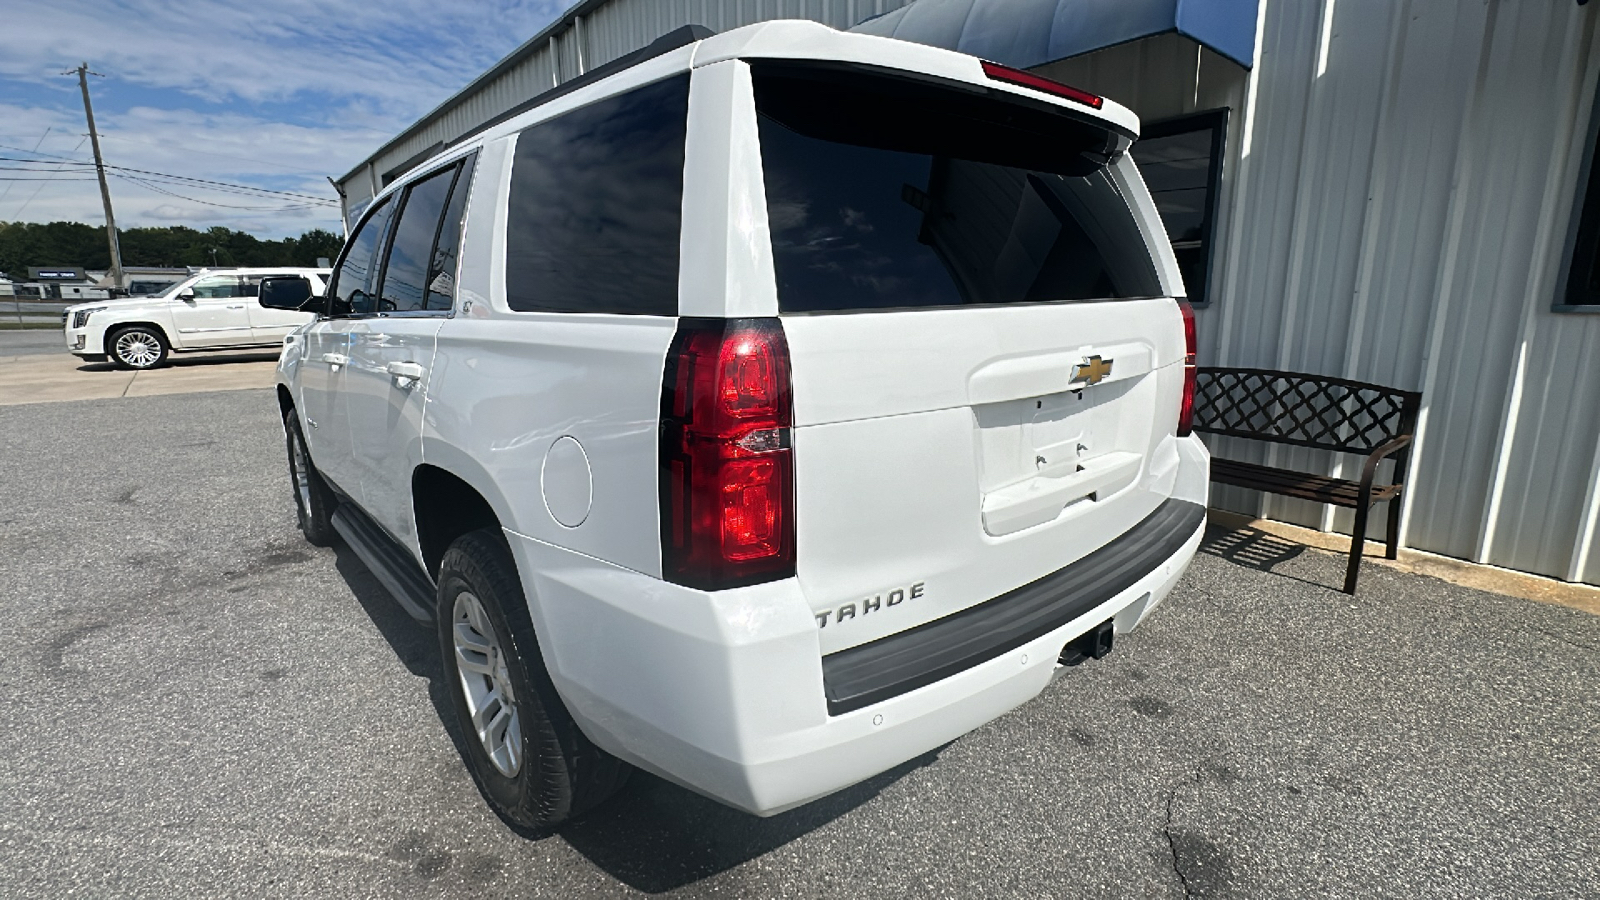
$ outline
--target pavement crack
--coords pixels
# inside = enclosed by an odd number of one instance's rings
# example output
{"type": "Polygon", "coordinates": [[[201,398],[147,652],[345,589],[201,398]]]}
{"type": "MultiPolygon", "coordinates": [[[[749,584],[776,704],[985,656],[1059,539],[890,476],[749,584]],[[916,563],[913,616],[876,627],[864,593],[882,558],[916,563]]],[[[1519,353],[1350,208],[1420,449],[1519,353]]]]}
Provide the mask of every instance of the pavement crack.
{"type": "Polygon", "coordinates": [[[1187,778],[1172,786],[1168,793],[1166,803],[1165,818],[1162,829],[1169,851],[1171,867],[1177,877],[1184,892],[1185,898],[1191,898],[1195,896],[1193,887],[1181,864],[1179,850],[1172,829],[1176,797],[1179,789],[1191,782],[1198,787],[1202,773],[1197,769],[1191,778],[1187,778]]]}
{"type": "Polygon", "coordinates": [[[1592,652],[1600,652],[1600,646],[1584,643],[1558,633],[1534,626],[1527,626],[1527,630],[1545,636],[1574,647],[1592,652]]]}

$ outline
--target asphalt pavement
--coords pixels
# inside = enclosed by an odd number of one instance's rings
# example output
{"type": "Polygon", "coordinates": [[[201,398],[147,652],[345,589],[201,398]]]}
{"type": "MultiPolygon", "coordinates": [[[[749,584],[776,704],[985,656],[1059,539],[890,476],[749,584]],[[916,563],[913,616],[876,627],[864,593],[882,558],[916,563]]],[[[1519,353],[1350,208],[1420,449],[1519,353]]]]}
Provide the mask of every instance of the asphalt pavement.
{"type": "MultiPolygon", "coordinates": [[[[0,358],[29,355],[48,354],[59,354],[64,357],[69,357],[63,331],[60,327],[50,328],[0,329],[0,358]]],[[[4,319],[0,319],[0,325],[6,324],[4,319]]]]}
{"type": "Polygon", "coordinates": [[[742,897],[1600,897],[1600,618],[1568,608],[1493,595],[1370,565],[1355,599],[1338,593],[1343,559],[1253,531],[1215,532],[1170,600],[1105,660],[1068,669],[1034,702],[891,773],[780,817],[753,819],[642,773],[610,804],[552,837],[530,841],[507,830],[474,790],[442,715],[444,696],[434,639],[405,616],[349,551],[308,547],[295,530],[275,401],[267,389],[0,407],[0,733],[0,896],[436,896],[611,897],[650,893],[742,897]]]}

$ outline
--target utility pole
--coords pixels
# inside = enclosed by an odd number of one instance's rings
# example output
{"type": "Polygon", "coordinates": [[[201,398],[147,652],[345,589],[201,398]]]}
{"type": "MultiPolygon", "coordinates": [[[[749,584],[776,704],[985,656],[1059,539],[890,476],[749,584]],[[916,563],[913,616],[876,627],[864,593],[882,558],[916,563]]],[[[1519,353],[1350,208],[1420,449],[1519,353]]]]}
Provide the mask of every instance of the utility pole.
{"type": "Polygon", "coordinates": [[[93,114],[87,82],[87,75],[93,74],[102,77],[99,73],[90,73],[85,62],[78,67],[62,74],[77,74],[80,84],[104,211],[111,266],[110,275],[114,291],[125,287],[119,244],[110,195],[93,114]]]}

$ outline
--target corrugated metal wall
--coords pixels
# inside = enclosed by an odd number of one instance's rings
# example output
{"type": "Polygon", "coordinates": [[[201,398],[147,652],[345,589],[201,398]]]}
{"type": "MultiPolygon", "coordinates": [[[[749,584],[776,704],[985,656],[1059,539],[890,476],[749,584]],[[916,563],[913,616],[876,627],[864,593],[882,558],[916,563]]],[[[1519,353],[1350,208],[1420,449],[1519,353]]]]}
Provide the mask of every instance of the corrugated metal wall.
{"type": "MultiPolygon", "coordinates": [[[[1121,99],[1148,119],[1223,105],[1234,108],[1212,282],[1217,302],[1199,317],[1202,361],[1339,375],[1425,391],[1426,411],[1402,531],[1407,546],[1565,579],[1600,583],[1600,316],[1553,312],[1587,143],[1597,74],[1595,8],[1561,0],[1264,0],[1256,68],[1249,75],[1176,36],[1110,49],[1044,68],[1045,73],[1121,99]]],[[[1348,530],[1351,517],[1313,504],[1225,488],[1215,498],[1224,507],[1315,527],[1348,530]]],[[[1217,440],[1212,448],[1223,456],[1353,476],[1356,461],[1310,451],[1217,440]]]]}
{"type": "Polygon", "coordinates": [[[507,58],[513,62],[478,88],[455,99],[432,121],[388,147],[341,182],[348,208],[355,208],[374,195],[373,185],[381,188],[383,174],[439,142],[448,142],[552,86],[649,44],[656,38],[684,25],[699,24],[719,32],[759,21],[790,18],[814,20],[842,29],[906,4],[910,0],[608,0],[600,3],[580,2],[552,26],[507,58]]]}

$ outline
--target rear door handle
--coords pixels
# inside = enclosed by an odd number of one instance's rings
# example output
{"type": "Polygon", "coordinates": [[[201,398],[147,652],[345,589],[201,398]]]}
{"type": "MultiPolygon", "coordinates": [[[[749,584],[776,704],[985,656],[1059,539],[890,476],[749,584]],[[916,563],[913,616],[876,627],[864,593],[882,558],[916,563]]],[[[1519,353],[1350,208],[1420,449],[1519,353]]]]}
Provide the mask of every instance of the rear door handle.
{"type": "Polygon", "coordinates": [[[242,304],[238,305],[229,305],[225,308],[230,309],[244,309],[245,305],[242,304]]]}
{"type": "Polygon", "coordinates": [[[395,386],[404,389],[409,388],[421,379],[425,371],[422,365],[412,362],[395,361],[387,364],[387,371],[394,378],[395,386]]]}

